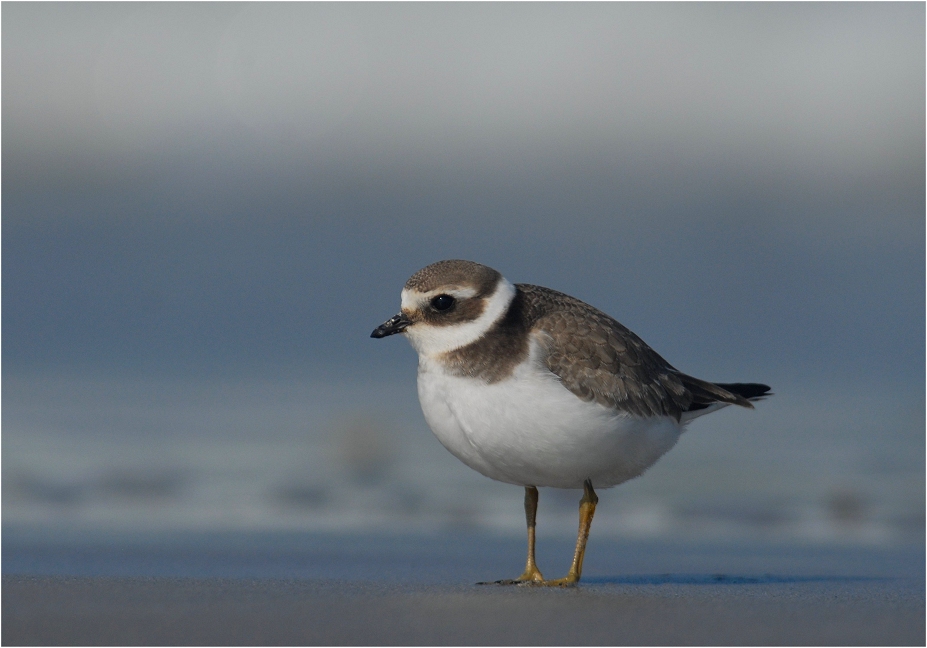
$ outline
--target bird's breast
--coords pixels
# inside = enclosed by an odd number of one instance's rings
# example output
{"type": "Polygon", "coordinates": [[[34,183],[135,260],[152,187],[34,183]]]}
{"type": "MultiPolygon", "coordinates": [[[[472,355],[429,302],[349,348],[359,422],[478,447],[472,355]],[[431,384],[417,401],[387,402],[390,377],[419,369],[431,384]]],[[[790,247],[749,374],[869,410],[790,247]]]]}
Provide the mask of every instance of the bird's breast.
{"type": "Polygon", "coordinates": [[[440,363],[426,359],[420,360],[418,382],[419,397],[426,421],[444,446],[468,466],[493,479],[514,484],[581,489],[584,479],[592,479],[595,486],[604,487],[615,485],[640,474],[676,443],[680,432],[679,425],[669,417],[640,419],[593,402],[583,401],[564,387],[556,376],[540,363],[533,352],[507,379],[491,384],[477,378],[464,377],[445,371],[440,363]]]}

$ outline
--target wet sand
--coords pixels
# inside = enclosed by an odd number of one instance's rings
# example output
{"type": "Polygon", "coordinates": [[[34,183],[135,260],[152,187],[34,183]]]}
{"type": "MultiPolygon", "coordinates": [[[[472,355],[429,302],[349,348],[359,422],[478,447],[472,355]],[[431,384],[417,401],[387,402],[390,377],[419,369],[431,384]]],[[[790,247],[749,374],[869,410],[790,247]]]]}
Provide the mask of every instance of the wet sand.
{"type": "MultiPolygon", "coordinates": [[[[6,645],[643,645],[924,645],[924,547],[890,549],[672,544],[599,541],[587,561],[584,584],[569,590],[472,585],[474,581],[519,570],[521,541],[478,536],[395,538],[280,535],[59,539],[4,534],[2,643],[6,645]]],[[[569,543],[546,541],[546,562],[568,562],[569,543]]]]}

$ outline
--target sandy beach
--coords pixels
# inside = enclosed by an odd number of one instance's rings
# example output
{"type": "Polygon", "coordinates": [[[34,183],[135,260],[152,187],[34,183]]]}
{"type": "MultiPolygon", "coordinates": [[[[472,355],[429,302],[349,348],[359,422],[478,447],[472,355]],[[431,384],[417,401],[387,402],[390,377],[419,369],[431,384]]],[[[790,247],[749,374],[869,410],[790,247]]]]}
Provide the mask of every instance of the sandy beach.
{"type": "MultiPolygon", "coordinates": [[[[583,585],[570,591],[474,585],[477,580],[506,576],[520,568],[522,546],[518,539],[468,535],[416,537],[339,536],[288,534],[210,534],[115,538],[87,537],[50,539],[8,532],[3,539],[3,645],[558,645],[923,645],[925,637],[924,596],[924,557],[922,547],[883,549],[866,548],[664,543],[600,540],[591,549],[583,585]]],[[[569,555],[569,543],[543,539],[542,566],[554,574],[569,555]]]]}

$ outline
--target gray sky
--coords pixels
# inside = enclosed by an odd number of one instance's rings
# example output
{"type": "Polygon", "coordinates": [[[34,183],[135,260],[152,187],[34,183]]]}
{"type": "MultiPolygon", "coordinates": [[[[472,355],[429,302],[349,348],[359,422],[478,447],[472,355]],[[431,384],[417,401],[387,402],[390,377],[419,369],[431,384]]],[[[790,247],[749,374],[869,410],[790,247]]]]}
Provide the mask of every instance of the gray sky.
{"type": "Polygon", "coordinates": [[[5,4],[3,26],[3,354],[5,371],[72,370],[189,373],[366,373],[374,366],[408,372],[415,361],[406,345],[368,341],[369,330],[397,310],[399,287],[414,270],[440,258],[463,257],[491,264],[515,281],[543,284],[575,294],[619,318],[680,368],[712,380],[924,382],[924,8],[922,4],[219,4],[5,4]]]}

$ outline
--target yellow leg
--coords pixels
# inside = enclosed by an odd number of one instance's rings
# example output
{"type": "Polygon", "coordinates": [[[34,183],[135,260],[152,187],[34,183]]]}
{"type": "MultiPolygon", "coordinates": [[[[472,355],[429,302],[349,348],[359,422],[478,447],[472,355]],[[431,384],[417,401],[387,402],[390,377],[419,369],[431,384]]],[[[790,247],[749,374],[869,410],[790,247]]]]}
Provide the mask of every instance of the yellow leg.
{"type": "MultiPolygon", "coordinates": [[[[496,581],[490,584],[499,584],[511,585],[535,583],[541,583],[544,579],[535,562],[536,515],[539,495],[536,487],[526,485],[524,502],[527,526],[528,540],[528,552],[526,566],[522,575],[515,579],[509,579],[496,581]]],[[[491,583],[477,583],[481,584],[489,584],[491,583]]]]}
{"type": "Polygon", "coordinates": [[[584,483],[584,495],[580,501],[579,514],[579,531],[573,561],[566,577],[559,579],[542,581],[535,584],[549,586],[572,586],[580,581],[586,546],[598,498],[593,489],[591,481],[587,479],[584,483]]]}

